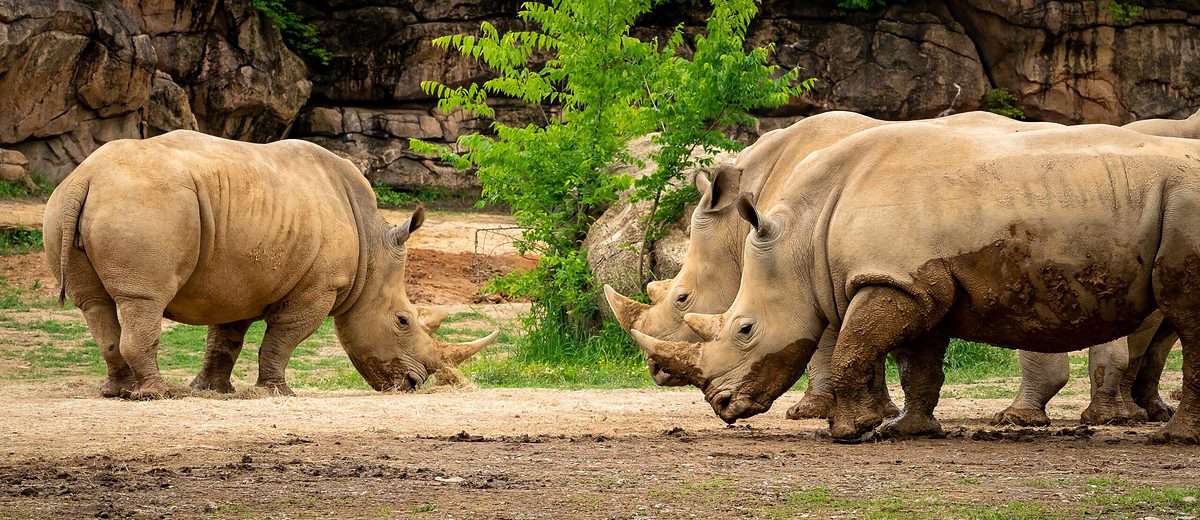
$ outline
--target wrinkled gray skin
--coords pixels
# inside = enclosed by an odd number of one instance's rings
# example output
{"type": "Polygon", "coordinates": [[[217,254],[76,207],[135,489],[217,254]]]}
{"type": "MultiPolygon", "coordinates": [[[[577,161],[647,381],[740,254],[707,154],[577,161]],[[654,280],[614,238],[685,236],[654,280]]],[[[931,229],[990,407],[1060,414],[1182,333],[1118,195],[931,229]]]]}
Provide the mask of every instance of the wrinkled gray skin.
{"type": "Polygon", "coordinates": [[[432,372],[458,363],[496,337],[460,345],[442,345],[429,336],[441,317],[415,308],[404,291],[405,241],[423,222],[423,209],[399,226],[390,226],[377,212],[373,190],[352,164],[307,141],[288,141],[259,145],[226,140],[188,131],[177,131],[150,139],[113,141],[99,148],[56,188],[45,207],[44,231],[47,259],[63,290],[81,310],[108,366],[108,377],[101,391],[107,397],[157,398],[169,394],[156,364],[161,318],[210,327],[205,364],[193,388],[232,392],[229,376],[250,323],[261,319],[268,325],[259,353],[258,386],[280,394],[291,394],[284,377],[287,362],[296,345],[314,332],[327,316],[334,316],[338,337],[358,370],[375,390],[412,390],[432,372]]]}
{"type": "Polygon", "coordinates": [[[829,429],[835,440],[857,441],[883,422],[869,394],[875,366],[888,352],[896,356],[907,401],[902,415],[881,427],[882,434],[919,435],[941,431],[933,414],[943,381],[942,360],[950,336],[1050,353],[1081,349],[1135,333],[1158,310],[1183,343],[1184,383],[1179,410],[1151,440],[1200,443],[1200,226],[1200,145],[1190,140],[1154,137],[1110,126],[1093,125],[1001,135],[953,131],[925,123],[905,123],[866,130],[806,158],[770,210],[761,213],[747,197],[737,203],[738,212],[755,228],[746,239],[739,292],[730,309],[719,315],[686,314],[683,320],[705,341],[699,345],[658,340],[634,330],[631,334],[652,360],[700,387],[718,415],[730,422],[762,412],[799,377],[828,326],[840,330],[832,360],[835,406],[829,429]]]}
{"type": "MultiPolygon", "coordinates": [[[[739,192],[751,193],[756,201],[771,200],[798,163],[810,154],[865,129],[892,123],[849,112],[834,111],[806,118],[788,127],[767,133],[740,154],[733,167],[717,167],[707,176],[697,175],[697,187],[702,197],[692,215],[688,251],[681,270],[673,279],[649,283],[646,290],[652,302],[649,306],[624,297],[606,287],[606,297],[618,321],[627,331],[633,328],[656,338],[671,341],[696,341],[700,340],[683,322],[684,313],[720,313],[729,307],[737,291],[743,242],[750,226],[738,217],[732,203],[739,192]]],[[[1159,398],[1157,391],[1142,390],[1144,404],[1132,401],[1132,378],[1122,378],[1130,361],[1124,339],[1093,349],[1089,366],[1093,374],[1107,374],[1107,378],[1094,383],[1096,397],[1083,416],[1083,421],[1095,424],[1147,420],[1146,409],[1152,410],[1148,418],[1165,422],[1173,410],[1159,398]],[[1131,383],[1118,388],[1119,380],[1131,383]]],[[[1022,384],[1014,403],[994,417],[993,422],[1027,425],[1050,424],[1044,405],[1063,387],[1069,372],[1067,354],[1044,354],[1021,351],[1022,384]]],[[[833,405],[829,363],[837,331],[831,331],[808,365],[809,383],[802,399],[787,411],[788,418],[826,418],[833,405]]],[[[979,129],[1002,132],[1017,132],[1061,127],[1046,123],[1024,123],[986,112],[971,112],[925,121],[950,128],[979,129]]],[[[880,363],[875,395],[885,416],[894,416],[898,411],[889,399],[880,363]]],[[[1157,386],[1162,364],[1142,364],[1140,355],[1132,359],[1135,374],[1140,366],[1144,373],[1138,380],[1157,386]]],[[[687,384],[682,378],[672,376],[650,361],[650,371],[657,385],[676,386],[687,384]]],[[[1177,125],[1157,125],[1157,130],[1164,132],[1186,121],[1171,121],[1177,125]]],[[[1145,344],[1136,352],[1145,352],[1145,344]]]]}
{"type": "MultiPolygon", "coordinates": [[[[1081,421],[1088,424],[1116,424],[1168,420],[1174,411],[1159,395],[1158,384],[1167,354],[1178,338],[1166,328],[1160,334],[1155,334],[1162,319],[1157,313],[1138,333],[1126,339],[1095,346],[1089,349],[1089,373],[1092,401],[1081,415],[1081,421]]],[[[1019,358],[1022,374],[1021,386],[1012,404],[993,418],[993,423],[1038,426],[1050,424],[1045,405],[1068,382],[1070,368],[1067,354],[1020,351],[1019,358]]],[[[1123,128],[1154,136],[1200,139],[1200,110],[1187,119],[1179,120],[1151,119],[1128,123],[1123,128]]]]}

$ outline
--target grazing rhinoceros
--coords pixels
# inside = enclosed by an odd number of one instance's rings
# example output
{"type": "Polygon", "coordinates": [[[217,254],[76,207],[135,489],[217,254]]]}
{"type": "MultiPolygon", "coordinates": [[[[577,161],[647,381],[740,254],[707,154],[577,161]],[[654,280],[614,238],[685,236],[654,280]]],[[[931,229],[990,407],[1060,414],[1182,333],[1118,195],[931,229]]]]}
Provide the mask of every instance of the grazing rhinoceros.
{"type": "Polygon", "coordinates": [[[373,189],[353,165],[316,145],[298,139],[263,145],[237,142],[188,131],[176,131],[150,139],[113,141],[98,149],[55,189],[46,206],[43,226],[47,259],[62,288],[81,310],[108,366],[108,378],[102,389],[103,396],[161,397],[169,392],[156,364],[161,318],[210,326],[205,366],[192,387],[232,392],[229,375],[251,321],[264,320],[268,326],[259,353],[258,385],[280,394],[292,394],[285,381],[285,367],[294,348],[333,315],[338,336],[356,368],[373,388],[411,390],[442,366],[455,364],[495,339],[496,334],[468,344],[444,345],[429,336],[439,317],[412,306],[405,293],[405,241],[422,223],[425,213],[419,208],[404,225],[391,226],[378,214],[373,189]]]}
{"type": "Polygon", "coordinates": [[[746,196],[735,207],[753,229],[746,238],[739,291],[730,308],[720,315],[686,314],[683,319],[704,343],[662,341],[633,330],[635,341],[662,367],[700,387],[720,418],[730,422],[762,412],[801,375],[825,330],[839,330],[831,363],[835,400],[830,432],[836,440],[857,440],[883,422],[871,394],[876,365],[889,351],[896,356],[906,397],[904,413],[882,427],[885,433],[917,435],[941,430],[933,415],[943,379],[942,358],[950,336],[1044,352],[1078,350],[1134,333],[1158,309],[1183,342],[1185,384],[1180,409],[1152,439],[1200,442],[1200,228],[1192,220],[1200,218],[1200,144],[1184,139],[1154,137],[1111,126],[1092,125],[1007,134],[968,132],[916,121],[862,131],[804,159],[774,201],[757,206],[746,196]]]}
{"type": "MultiPolygon", "coordinates": [[[[605,289],[608,301],[623,329],[633,328],[658,339],[696,342],[699,338],[682,323],[684,313],[720,313],[732,304],[740,277],[741,248],[749,226],[736,215],[732,203],[739,192],[749,192],[759,201],[770,200],[804,157],[859,131],[892,123],[853,113],[834,111],[806,118],[786,128],[769,132],[741,153],[732,168],[717,168],[712,182],[701,175],[696,178],[702,198],[692,216],[689,246],[681,271],[671,280],[653,282],[646,287],[652,303],[648,306],[622,296],[609,287],[605,289]]],[[[1150,419],[1166,421],[1173,410],[1160,399],[1156,384],[1173,339],[1149,349],[1155,362],[1141,363],[1141,357],[1131,357],[1125,339],[1092,348],[1089,365],[1093,376],[1093,401],[1081,418],[1086,423],[1129,422],[1150,419]]],[[[994,422],[1028,425],[1050,424],[1044,405],[1068,382],[1069,366],[1066,354],[1047,354],[1022,351],[1019,355],[1023,371],[1022,384],[1013,404],[995,416],[994,422]]],[[[828,368],[833,344],[824,341],[809,364],[809,384],[802,400],[787,411],[788,418],[826,417],[833,402],[828,368]]],[[[1006,132],[1027,131],[1062,127],[1047,123],[1024,123],[986,112],[972,112],[926,121],[953,128],[1006,132]]],[[[874,393],[885,416],[896,414],[881,376],[874,393]]],[[[659,385],[674,386],[687,383],[661,370],[651,362],[652,374],[659,385]]],[[[1154,330],[1148,335],[1135,335],[1132,339],[1151,340],[1154,330]]],[[[1147,345],[1133,346],[1133,352],[1145,352],[1147,345]]]]}

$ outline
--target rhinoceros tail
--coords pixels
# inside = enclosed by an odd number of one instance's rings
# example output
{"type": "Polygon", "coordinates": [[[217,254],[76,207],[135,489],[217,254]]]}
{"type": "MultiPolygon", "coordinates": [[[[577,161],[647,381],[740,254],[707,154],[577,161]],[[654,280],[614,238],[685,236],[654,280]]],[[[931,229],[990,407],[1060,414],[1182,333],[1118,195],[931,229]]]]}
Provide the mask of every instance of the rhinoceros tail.
{"type": "Polygon", "coordinates": [[[73,182],[69,179],[63,183],[70,183],[65,186],[66,190],[59,217],[60,223],[59,282],[60,280],[59,302],[60,306],[65,305],[68,270],[70,255],[76,248],[82,249],[78,226],[90,184],[86,179],[73,182]]]}

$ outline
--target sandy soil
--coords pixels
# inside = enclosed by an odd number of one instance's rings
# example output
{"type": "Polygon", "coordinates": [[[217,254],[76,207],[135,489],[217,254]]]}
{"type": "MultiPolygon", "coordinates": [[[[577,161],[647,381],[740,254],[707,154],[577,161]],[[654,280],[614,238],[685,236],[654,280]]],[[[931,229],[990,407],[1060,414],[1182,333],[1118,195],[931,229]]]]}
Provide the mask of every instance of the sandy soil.
{"type": "Polygon", "coordinates": [[[786,504],[786,493],[824,485],[837,497],[950,496],[959,503],[1000,503],[1019,499],[1050,504],[1075,500],[1070,483],[1096,476],[1151,485],[1195,485],[1200,449],[1144,445],[1145,427],[1074,430],[1073,411],[1055,413],[1059,424],[1049,429],[996,431],[975,419],[981,411],[1000,409],[1005,400],[946,399],[939,411],[951,436],[945,439],[893,441],[852,446],[835,445],[818,435],[820,421],[784,421],[783,406],[799,396],[785,395],[774,412],[726,428],[694,390],[563,391],[530,389],[496,389],[426,394],[302,393],[300,397],[225,401],[195,398],[142,402],[47,396],[44,386],[8,386],[0,429],[0,516],[194,517],[365,518],[408,517],[433,508],[425,518],[622,518],[761,517],[786,504]]]}
{"type": "Polygon", "coordinates": [[[31,227],[40,228],[42,224],[42,218],[44,203],[32,200],[0,200],[0,228],[11,227],[31,227]]]}

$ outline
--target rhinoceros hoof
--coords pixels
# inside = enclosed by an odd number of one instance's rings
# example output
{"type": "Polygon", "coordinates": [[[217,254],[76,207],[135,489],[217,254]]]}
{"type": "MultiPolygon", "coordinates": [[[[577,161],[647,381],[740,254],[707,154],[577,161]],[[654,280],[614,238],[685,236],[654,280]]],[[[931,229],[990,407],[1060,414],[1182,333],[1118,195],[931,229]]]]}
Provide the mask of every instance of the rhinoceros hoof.
{"type": "Polygon", "coordinates": [[[106,398],[129,397],[137,385],[135,379],[130,377],[118,379],[108,378],[101,387],[100,392],[102,396],[106,398]]]}
{"type": "Polygon", "coordinates": [[[190,383],[190,388],[195,391],[210,391],[223,394],[235,393],[235,388],[227,378],[226,380],[203,378],[198,376],[190,383]]]}
{"type": "Polygon", "coordinates": [[[830,419],[830,434],[835,442],[848,443],[862,442],[869,439],[874,429],[882,422],[883,417],[872,411],[868,413],[855,415],[845,414],[839,414],[830,419]]]}
{"type": "Polygon", "coordinates": [[[1194,445],[1200,443],[1200,429],[1194,424],[1186,424],[1176,417],[1169,421],[1164,427],[1150,435],[1150,442],[1154,444],[1166,444],[1170,443],[1194,445]]]}
{"type": "Polygon", "coordinates": [[[994,415],[991,421],[991,425],[1012,425],[1029,427],[1032,426],[1049,426],[1051,423],[1050,419],[1044,410],[1031,408],[1021,408],[1010,406],[995,415],[994,415]]]}
{"type": "Polygon", "coordinates": [[[786,418],[794,420],[820,418],[828,418],[833,408],[833,397],[806,393],[801,400],[787,410],[786,418]]]}
{"type": "Polygon", "coordinates": [[[1148,417],[1148,421],[1155,422],[1168,422],[1175,413],[1175,409],[1169,405],[1160,397],[1156,397],[1143,403],[1139,403],[1144,410],[1148,417]]]}
{"type": "Polygon", "coordinates": [[[171,391],[168,385],[160,379],[155,378],[141,382],[135,390],[130,393],[129,398],[135,400],[150,400],[165,399],[170,397],[171,391]]]}
{"type": "Polygon", "coordinates": [[[878,429],[878,433],[881,438],[899,438],[910,437],[939,436],[943,434],[942,426],[932,415],[918,414],[905,414],[884,423],[878,429]]]}
{"type": "Polygon", "coordinates": [[[1111,406],[1099,405],[1094,402],[1082,412],[1080,421],[1084,424],[1093,425],[1125,425],[1146,422],[1149,418],[1147,412],[1136,405],[1120,406],[1111,406]]]}
{"type": "Polygon", "coordinates": [[[283,396],[292,397],[296,395],[286,383],[260,383],[255,386],[262,389],[272,396],[283,396]]]}

